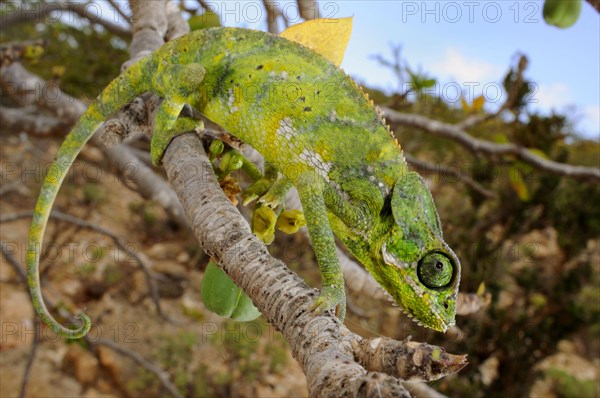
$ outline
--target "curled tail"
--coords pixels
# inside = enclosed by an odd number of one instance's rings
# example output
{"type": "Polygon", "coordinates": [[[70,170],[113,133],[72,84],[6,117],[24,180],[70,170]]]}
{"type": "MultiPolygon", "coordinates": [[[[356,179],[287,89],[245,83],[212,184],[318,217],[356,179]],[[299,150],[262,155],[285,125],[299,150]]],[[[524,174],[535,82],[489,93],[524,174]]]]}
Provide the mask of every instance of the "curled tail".
{"type": "Polygon", "coordinates": [[[71,329],[63,326],[55,320],[46,307],[40,286],[39,263],[43,237],[53,204],[63,181],[69,169],[82,148],[95,132],[105,118],[143,92],[145,84],[136,88],[135,82],[141,81],[136,77],[141,77],[143,68],[138,65],[134,65],[110,84],[84,114],[62,144],[58,152],[56,160],[52,163],[41,189],[35,209],[29,235],[28,247],[26,257],[28,281],[34,309],[43,322],[59,335],[72,339],[78,339],[86,335],[91,326],[91,319],[84,313],[77,315],[82,324],[76,329],[71,329]]]}

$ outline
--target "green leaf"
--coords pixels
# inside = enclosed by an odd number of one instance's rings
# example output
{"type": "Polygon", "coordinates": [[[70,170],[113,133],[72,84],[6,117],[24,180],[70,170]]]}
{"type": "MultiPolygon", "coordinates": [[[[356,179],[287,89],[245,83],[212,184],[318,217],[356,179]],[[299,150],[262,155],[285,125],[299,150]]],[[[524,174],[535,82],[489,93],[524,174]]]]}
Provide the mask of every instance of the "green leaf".
{"type": "Polygon", "coordinates": [[[521,201],[526,202],[530,200],[530,194],[528,189],[522,177],[518,166],[512,165],[509,169],[509,180],[512,187],[521,201]]]}
{"type": "Polygon", "coordinates": [[[546,22],[551,25],[561,28],[567,28],[575,24],[580,15],[582,7],[582,0],[546,0],[543,9],[543,15],[546,22]]]}
{"type": "Polygon", "coordinates": [[[238,321],[248,321],[256,319],[261,315],[250,299],[227,275],[217,264],[211,261],[209,262],[204,275],[201,286],[201,297],[206,307],[211,311],[221,316],[229,318],[238,321]]]}
{"type": "Polygon", "coordinates": [[[424,79],[422,83],[422,88],[429,88],[434,87],[437,81],[436,79],[430,78],[428,79],[424,79]]]}

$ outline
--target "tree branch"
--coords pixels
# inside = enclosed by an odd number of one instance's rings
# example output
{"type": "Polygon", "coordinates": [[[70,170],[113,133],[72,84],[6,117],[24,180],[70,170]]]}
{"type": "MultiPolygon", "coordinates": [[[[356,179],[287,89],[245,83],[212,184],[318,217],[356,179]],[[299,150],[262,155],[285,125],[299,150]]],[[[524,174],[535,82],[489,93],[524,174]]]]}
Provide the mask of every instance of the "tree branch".
{"type": "Polygon", "coordinates": [[[585,0],[599,13],[600,13],[600,0],[585,0]]]}
{"type": "Polygon", "coordinates": [[[396,123],[404,126],[415,127],[424,131],[443,137],[451,139],[475,153],[482,153],[488,155],[512,155],[540,170],[581,180],[589,180],[595,182],[600,182],[600,169],[591,167],[580,166],[565,164],[541,158],[527,149],[511,143],[503,144],[498,144],[475,138],[466,133],[459,125],[453,125],[430,119],[420,115],[403,113],[387,108],[382,108],[386,119],[392,123],[396,123]]]}
{"type": "Polygon", "coordinates": [[[405,152],[404,151],[404,156],[407,162],[407,163],[420,170],[425,171],[433,172],[451,177],[459,180],[463,182],[480,194],[488,198],[495,198],[496,196],[493,192],[485,188],[480,184],[468,177],[464,175],[459,171],[449,168],[443,165],[436,165],[420,160],[405,152]]]}
{"type": "Polygon", "coordinates": [[[62,119],[48,115],[42,114],[38,108],[34,106],[29,106],[21,108],[13,108],[0,105],[0,125],[5,129],[15,131],[24,131],[39,136],[48,136],[64,132],[71,124],[66,122],[62,119]]]}
{"type": "MultiPolygon", "coordinates": [[[[363,339],[343,326],[330,314],[317,315],[310,308],[317,291],[309,288],[282,263],[269,255],[265,245],[252,234],[246,221],[230,203],[220,188],[212,170],[212,166],[196,134],[187,134],[175,138],[167,150],[163,160],[169,179],[181,200],[195,235],[208,255],[216,259],[230,277],[252,298],[254,303],[268,321],[281,331],[290,345],[295,358],[300,362],[305,372],[311,396],[360,396],[379,391],[384,396],[407,396],[406,391],[395,377],[376,372],[370,368],[375,362],[365,363],[366,369],[353,360],[365,348],[359,344],[363,339]]],[[[437,369],[435,373],[414,374],[415,367],[387,367],[382,370],[406,379],[428,376],[437,378],[455,371],[464,365],[464,357],[445,354],[438,357],[431,369],[437,369]]],[[[425,347],[414,351],[397,349],[404,346],[409,342],[393,342],[387,339],[385,347],[395,346],[396,350],[384,350],[377,352],[375,361],[418,364],[417,357],[423,358],[425,347]],[[394,357],[386,356],[393,352],[394,357]]]]}
{"type": "MultiPolygon", "coordinates": [[[[81,116],[87,107],[83,102],[64,93],[56,86],[48,83],[39,77],[26,70],[20,63],[14,63],[5,68],[0,68],[0,82],[6,96],[21,107],[40,107],[48,110],[66,124],[71,125],[81,116]]],[[[176,195],[164,180],[154,173],[152,169],[139,160],[126,145],[120,145],[108,148],[102,143],[99,134],[95,134],[90,141],[100,148],[123,179],[133,181],[136,185],[141,196],[149,200],[154,200],[163,207],[172,220],[176,221],[181,227],[187,227],[187,221],[176,195]]],[[[150,118],[151,110],[146,109],[143,117],[150,118]]]]}
{"type": "Polygon", "coordinates": [[[118,24],[105,19],[100,16],[101,10],[97,5],[92,2],[83,3],[67,2],[51,2],[47,3],[39,3],[27,5],[22,5],[22,9],[13,10],[13,15],[2,16],[3,28],[8,28],[12,26],[33,21],[40,22],[54,12],[61,11],[68,11],[88,20],[94,24],[100,25],[110,32],[115,34],[125,39],[131,38],[131,31],[118,24]]]}

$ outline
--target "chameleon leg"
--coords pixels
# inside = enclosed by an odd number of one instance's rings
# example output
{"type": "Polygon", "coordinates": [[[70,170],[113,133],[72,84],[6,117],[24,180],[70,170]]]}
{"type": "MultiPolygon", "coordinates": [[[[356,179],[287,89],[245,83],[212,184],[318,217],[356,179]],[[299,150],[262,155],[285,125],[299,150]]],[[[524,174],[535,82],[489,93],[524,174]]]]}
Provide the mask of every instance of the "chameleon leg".
{"type": "Polygon", "coordinates": [[[185,103],[179,103],[169,100],[165,100],[160,106],[156,114],[156,118],[154,131],[151,142],[151,158],[154,165],[159,165],[163,155],[170,142],[174,137],[183,133],[203,128],[203,122],[189,118],[179,118],[179,114],[185,103]]]}
{"type": "Polygon", "coordinates": [[[323,194],[322,178],[314,172],[307,172],[300,178],[296,184],[305,215],[310,237],[322,275],[323,287],[319,296],[312,305],[317,312],[322,312],[333,309],[339,306],[339,320],[344,321],[346,310],[346,300],[343,276],[336,250],[335,240],[329,222],[323,194]]]}
{"type": "Polygon", "coordinates": [[[203,126],[200,122],[190,118],[178,118],[184,104],[193,102],[194,96],[198,95],[200,86],[206,73],[205,68],[196,62],[189,64],[161,64],[152,78],[152,87],[155,92],[164,98],[156,114],[155,126],[151,144],[151,156],[153,164],[158,165],[164,152],[173,137],[183,133],[203,126]],[[178,77],[174,82],[174,76],[178,77]]]}

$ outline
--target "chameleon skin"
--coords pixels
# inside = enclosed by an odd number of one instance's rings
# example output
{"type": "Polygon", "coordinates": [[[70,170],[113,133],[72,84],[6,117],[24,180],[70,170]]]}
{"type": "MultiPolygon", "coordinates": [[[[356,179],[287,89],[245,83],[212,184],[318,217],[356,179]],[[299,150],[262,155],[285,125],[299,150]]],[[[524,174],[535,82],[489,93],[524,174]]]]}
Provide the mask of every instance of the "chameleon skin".
{"type": "Polygon", "coordinates": [[[305,214],[308,229],[323,279],[323,288],[313,307],[319,312],[339,307],[343,319],[345,312],[344,282],[336,251],[333,231],[395,300],[422,325],[444,332],[453,323],[460,271],[458,259],[444,242],[437,214],[429,191],[420,177],[408,170],[401,150],[376,108],[353,81],[337,67],[318,54],[296,43],[268,33],[234,28],[215,28],[196,31],[164,45],[154,53],[136,63],[112,82],[86,112],[64,142],[42,188],[31,229],[27,259],[30,287],[37,313],[56,331],[77,339],[89,329],[89,319],[76,331],[64,328],[53,319],[44,306],[39,287],[38,262],[43,233],[54,199],[71,163],[102,121],[141,93],[152,91],[164,99],[157,111],[151,149],[152,161],[157,164],[173,136],[197,126],[198,122],[178,117],[183,106],[187,103],[256,149],[298,190],[305,214]],[[444,287],[421,280],[435,274],[437,261],[425,261],[430,265],[427,272],[416,272],[426,257],[435,253],[446,260],[442,266],[451,267],[451,280],[444,287]]]}

